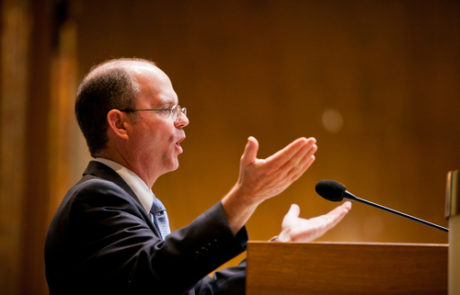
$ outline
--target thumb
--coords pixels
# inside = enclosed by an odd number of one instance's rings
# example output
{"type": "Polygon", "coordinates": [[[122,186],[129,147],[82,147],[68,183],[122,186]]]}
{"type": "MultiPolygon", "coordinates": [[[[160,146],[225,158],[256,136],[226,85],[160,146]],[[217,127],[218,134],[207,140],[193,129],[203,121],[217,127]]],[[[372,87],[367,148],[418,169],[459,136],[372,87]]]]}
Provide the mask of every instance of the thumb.
{"type": "Polygon", "coordinates": [[[283,225],[287,225],[291,223],[291,221],[297,219],[300,213],[300,207],[296,204],[291,204],[289,211],[286,214],[283,219],[282,223],[283,225]]]}
{"type": "Polygon", "coordinates": [[[287,214],[285,214],[293,217],[298,217],[300,213],[300,207],[296,204],[291,204],[290,208],[287,214]]]}
{"type": "Polygon", "coordinates": [[[257,139],[253,138],[255,137],[250,136],[247,143],[243,154],[241,158],[242,165],[243,164],[249,164],[255,161],[256,159],[259,145],[257,139]]]}

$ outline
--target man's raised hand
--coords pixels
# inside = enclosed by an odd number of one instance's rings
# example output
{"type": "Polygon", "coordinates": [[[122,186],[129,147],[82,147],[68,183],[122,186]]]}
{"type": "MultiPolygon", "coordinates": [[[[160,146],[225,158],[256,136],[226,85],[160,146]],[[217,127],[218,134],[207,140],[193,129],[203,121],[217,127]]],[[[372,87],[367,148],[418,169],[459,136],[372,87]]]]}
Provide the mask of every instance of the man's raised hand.
{"type": "Polygon", "coordinates": [[[314,154],[317,150],[316,139],[312,138],[299,138],[266,159],[257,159],[258,145],[257,140],[253,137],[249,137],[245,150],[241,158],[239,176],[237,184],[240,191],[249,198],[258,203],[275,196],[279,194],[292,184],[296,180],[309,168],[315,159],[314,154]]]}

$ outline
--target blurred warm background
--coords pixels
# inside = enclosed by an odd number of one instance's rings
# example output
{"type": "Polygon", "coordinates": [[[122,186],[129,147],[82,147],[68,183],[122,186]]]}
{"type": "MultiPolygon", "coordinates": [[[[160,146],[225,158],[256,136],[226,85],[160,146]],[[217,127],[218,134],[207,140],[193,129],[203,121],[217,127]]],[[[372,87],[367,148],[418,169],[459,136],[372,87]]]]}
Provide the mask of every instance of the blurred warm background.
{"type": "MultiPolygon", "coordinates": [[[[444,212],[446,172],[460,167],[460,2],[452,0],[408,1],[274,1],[218,1],[12,0],[0,0],[1,24],[0,101],[1,105],[0,128],[0,294],[47,294],[43,261],[43,243],[48,223],[68,187],[78,180],[89,159],[85,143],[77,128],[73,113],[74,94],[79,81],[91,66],[107,59],[124,56],[146,58],[155,61],[171,78],[182,105],[187,107],[191,124],[186,129],[187,136],[179,170],[160,179],[153,189],[168,208],[173,230],[186,225],[204,210],[220,200],[237,178],[239,159],[248,136],[254,135],[260,142],[260,157],[266,157],[299,136],[315,136],[318,140],[317,161],[303,177],[279,197],[263,204],[247,225],[252,240],[266,240],[278,232],[281,220],[291,203],[300,204],[302,216],[309,217],[324,213],[335,206],[315,195],[314,186],[318,180],[329,178],[341,181],[352,192],[367,199],[445,226],[444,212]]],[[[447,243],[447,234],[355,203],[353,210],[340,225],[320,239],[324,241],[438,243],[447,243]]]]}

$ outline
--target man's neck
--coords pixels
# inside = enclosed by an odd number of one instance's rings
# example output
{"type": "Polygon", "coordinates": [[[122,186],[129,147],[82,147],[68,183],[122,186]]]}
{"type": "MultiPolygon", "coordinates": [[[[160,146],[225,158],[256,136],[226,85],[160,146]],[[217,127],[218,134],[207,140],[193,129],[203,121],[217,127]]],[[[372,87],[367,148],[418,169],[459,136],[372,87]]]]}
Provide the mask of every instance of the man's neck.
{"type": "Polygon", "coordinates": [[[120,153],[113,152],[105,150],[93,156],[96,156],[94,157],[107,159],[115,162],[123,166],[137,174],[149,187],[153,187],[156,180],[159,176],[151,175],[147,169],[144,168],[145,164],[133,164],[137,161],[132,161],[127,157],[122,156],[120,153]]]}

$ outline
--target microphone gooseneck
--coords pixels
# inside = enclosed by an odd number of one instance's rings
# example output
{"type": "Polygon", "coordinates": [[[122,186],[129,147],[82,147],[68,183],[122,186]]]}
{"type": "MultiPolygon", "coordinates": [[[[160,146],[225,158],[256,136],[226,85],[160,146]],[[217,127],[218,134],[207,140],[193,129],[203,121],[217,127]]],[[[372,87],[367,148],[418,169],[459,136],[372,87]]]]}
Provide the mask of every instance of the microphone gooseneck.
{"type": "Polygon", "coordinates": [[[343,199],[360,202],[377,208],[412,220],[423,224],[443,231],[448,232],[448,229],[444,227],[438,225],[418,218],[398,211],[375,203],[366,200],[358,197],[347,191],[345,186],[342,184],[333,180],[321,180],[316,184],[315,189],[318,194],[324,198],[330,201],[339,202],[343,200],[343,199]]]}

